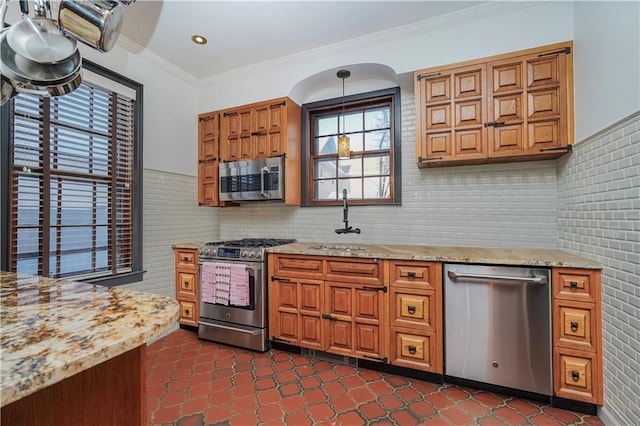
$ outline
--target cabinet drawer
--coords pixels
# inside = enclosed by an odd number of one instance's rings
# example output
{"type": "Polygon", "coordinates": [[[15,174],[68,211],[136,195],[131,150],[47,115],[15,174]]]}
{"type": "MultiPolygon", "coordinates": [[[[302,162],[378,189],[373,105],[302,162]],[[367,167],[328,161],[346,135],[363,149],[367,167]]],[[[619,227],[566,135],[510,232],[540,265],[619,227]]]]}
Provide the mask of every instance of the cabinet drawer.
{"type": "Polygon", "coordinates": [[[554,303],[553,333],[554,337],[554,345],[569,348],[592,352],[596,352],[596,342],[598,318],[594,303],[575,302],[560,300],[556,300],[554,303]]]}
{"type": "Polygon", "coordinates": [[[598,375],[597,364],[594,354],[578,351],[562,350],[558,350],[554,355],[555,378],[554,383],[554,394],[559,397],[600,405],[602,404],[602,397],[600,388],[600,384],[597,379],[598,375]]]}
{"type": "Polygon", "coordinates": [[[311,256],[283,256],[270,254],[268,260],[273,265],[270,265],[270,270],[272,270],[274,276],[282,276],[308,278],[322,278],[323,270],[323,263],[322,258],[311,256]]]}
{"type": "Polygon", "coordinates": [[[435,331],[435,315],[436,309],[435,292],[427,290],[413,290],[392,288],[390,297],[390,321],[391,325],[395,326],[414,327],[422,331],[435,331]]]}
{"type": "Polygon", "coordinates": [[[572,269],[560,268],[562,269],[553,269],[553,295],[555,299],[595,302],[596,298],[600,298],[599,291],[599,286],[596,284],[600,281],[598,276],[600,272],[596,270],[572,269]]]}
{"type": "Polygon", "coordinates": [[[175,249],[175,267],[188,267],[197,268],[197,251],[188,249],[175,249]]]}
{"type": "Polygon", "coordinates": [[[437,373],[441,373],[438,368],[437,364],[436,339],[432,333],[416,333],[409,330],[392,327],[391,334],[390,363],[393,365],[437,373]]]}
{"type": "Polygon", "coordinates": [[[383,277],[381,263],[376,259],[355,259],[327,258],[326,263],[326,270],[325,279],[344,282],[351,282],[360,284],[383,285],[383,277]]]}
{"type": "Polygon", "coordinates": [[[178,270],[177,277],[177,296],[191,296],[195,297],[197,294],[197,284],[196,273],[192,272],[185,272],[178,270]]]}
{"type": "Polygon", "coordinates": [[[438,283],[441,275],[439,272],[441,264],[436,262],[415,262],[405,261],[407,262],[392,261],[390,264],[390,286],[399,286],[415,288],[421,288],[434,290],[439,288],[438,283]]]}
{"type": "Polygon", "coordinates": [[[197,311],[196,307],[198,302],[192,301],[179,300],[180,310],[179,315],[180,313],[179,322],[182,324],[188,325],[197,326],[197,311]]]}

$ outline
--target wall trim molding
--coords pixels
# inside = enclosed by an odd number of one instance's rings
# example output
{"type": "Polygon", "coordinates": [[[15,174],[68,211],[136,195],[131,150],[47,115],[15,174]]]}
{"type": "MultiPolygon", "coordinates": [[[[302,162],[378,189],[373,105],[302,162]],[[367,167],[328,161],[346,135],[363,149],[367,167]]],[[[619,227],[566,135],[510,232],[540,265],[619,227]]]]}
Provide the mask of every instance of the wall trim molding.
{"type": "Polygon", "coordinates": [[[578,142],[574,143],[574,148],[581,148],[585,147],[590,143],[599,139],[604,135],[612,132],[619,128],[625,127],[632,122],[640,118],[640,110],[629,115],[606,127],[587,137],[578,142]]]}

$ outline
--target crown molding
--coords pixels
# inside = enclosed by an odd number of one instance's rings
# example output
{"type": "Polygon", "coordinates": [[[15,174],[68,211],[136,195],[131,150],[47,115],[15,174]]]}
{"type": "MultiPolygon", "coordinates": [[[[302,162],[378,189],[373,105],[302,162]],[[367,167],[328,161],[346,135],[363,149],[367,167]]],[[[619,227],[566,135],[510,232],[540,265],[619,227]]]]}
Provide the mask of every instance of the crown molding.
{"type": "Polygon", "coordinates": [[[199,79],[195,77],[195,76],[143,46],[129,38],[121,34],[120,35],[116,44],[128,52],[140,56],[158,67],[195,86],[199,86],[199,79]]]}
{"type": "Polygon", "coordinates": [[[221,81],[240,78],[271,69],[278,69],[321,57],[327,57],[361,48],[365,48],[375,43],[382,42],[386,43],[451,27],[516,11],[550,2],[552,0],[534,1],[492,1],[469,8],[413,23],[366,35],[312,49],[271,60],[258,63],[202,78],[198,78],[171,62],[161,57],[143,46],[123,35],[119,36],[118,45],[130,53],[140,55],[151,63],[185,81],[198,87],[206,87],[221,81]]]}

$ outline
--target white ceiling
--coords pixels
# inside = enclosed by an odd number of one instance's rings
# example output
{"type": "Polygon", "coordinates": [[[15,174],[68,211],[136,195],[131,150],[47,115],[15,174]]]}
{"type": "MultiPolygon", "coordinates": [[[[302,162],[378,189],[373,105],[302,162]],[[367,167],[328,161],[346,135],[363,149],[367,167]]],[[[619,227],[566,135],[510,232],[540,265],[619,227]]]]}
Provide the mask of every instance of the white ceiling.
{"type": "Polygon", "coordinates": [[[125,20],[121,36],[147,49],[198,79],[305,51],[428,19],[484,3],[476,1],[283,1],[140,0],[125,7],[125,20]],[[203,35],[210,41],[204,46],[195,45],[190,38],[194,33],[203,35]]]}

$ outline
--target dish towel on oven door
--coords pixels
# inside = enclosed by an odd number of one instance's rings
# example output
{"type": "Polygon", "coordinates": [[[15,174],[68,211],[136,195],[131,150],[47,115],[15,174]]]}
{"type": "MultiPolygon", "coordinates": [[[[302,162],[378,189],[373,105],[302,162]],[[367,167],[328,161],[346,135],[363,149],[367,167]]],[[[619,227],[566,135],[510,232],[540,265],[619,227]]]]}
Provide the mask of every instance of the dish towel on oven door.
{"type": "Polygon", "coordinates": [[[202,278],[201,298],[203,302],[224,305],[247,306],[250,304],[249,297],[249,286],[247,270],[245,265],[240,265],[227,263],[211,262],[203,262],[201,272],[202,278]]]}

